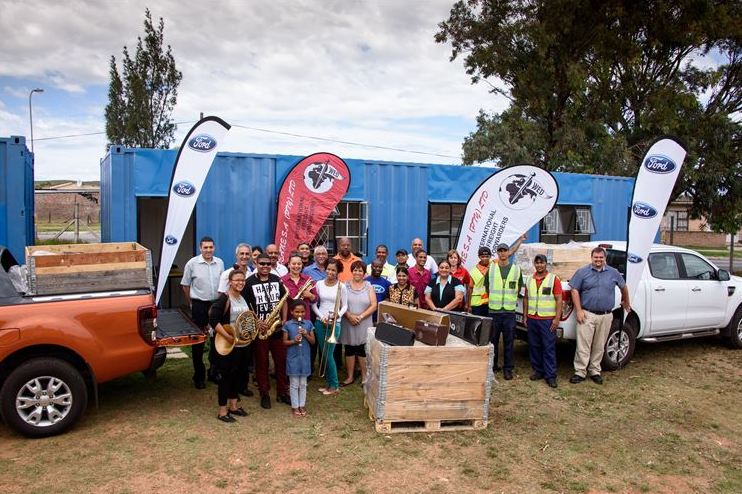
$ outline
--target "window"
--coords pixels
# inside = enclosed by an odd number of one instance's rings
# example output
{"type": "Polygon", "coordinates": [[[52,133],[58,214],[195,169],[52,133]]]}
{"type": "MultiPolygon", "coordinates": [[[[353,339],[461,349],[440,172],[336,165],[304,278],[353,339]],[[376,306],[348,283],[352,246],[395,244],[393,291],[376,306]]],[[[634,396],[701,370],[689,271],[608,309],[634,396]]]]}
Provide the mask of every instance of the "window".
{"type": "Polygon", "coordinates": [[[681,257],[685,268],[685,277],[691,279],[710,280],[715,278],[715,269],[709,264],[701,258],[691,254],[681,253],[681,257]]]}
{"type": "Polygon", "coordinates": [[[654,278],[668,280],[675,280],[680,279],[680,275],[675,255],[672,253],[656,253],[650,255],[648,259],[651,274],[654,278]]]}
{"type": "Polygon", "coordinates": [[[589,241],[595,230],[590,206],[583,206],[558,205],[541,220],[540,235],[540,241],[546,243],[565,243],[571,241],[589,241]]]}
{"type": "Polygon", "coordinates": [[[664,231],[669,231],[674,229],[674,231],[688,231],[688,222],[689,216],[688,211],[680,211],[674,210],[672,211],[667,211],[663,218],[661,228],[664,231]]]}
{"type": "Polygon", "coordinates": [[[342,201],[336,207],[325,222],[311,244],[312,247],[325,244],[331,257],[338,251],[335,240],[341,237],[347,237],[351,240],[352,251],[363,256],[367,255],[368,209],[367,202],[352,202],[342,201]]]}
{"type": "Polygon", "coordinates": [[[461,204],[429,203],[428,250],[430,255],[439,260],[445,258],[449,250],[456,248],[456,242],[460,226],[465,212],[466,204],[461,204]]]}

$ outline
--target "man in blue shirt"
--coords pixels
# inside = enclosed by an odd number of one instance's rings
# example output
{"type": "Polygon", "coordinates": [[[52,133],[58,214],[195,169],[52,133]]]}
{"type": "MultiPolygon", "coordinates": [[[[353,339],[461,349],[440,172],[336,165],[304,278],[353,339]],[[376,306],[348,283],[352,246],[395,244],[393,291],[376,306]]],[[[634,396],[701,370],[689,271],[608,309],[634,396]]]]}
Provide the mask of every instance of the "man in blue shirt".
{"type": "Polygon", "coordinates": [[[597,246],[591,253],[592,263],[577,270],[570,280],[571,293],[577,320],[577,348],[574,359],[574,374],[570,379],[570,383],[576,384],[584,381],[587,374],[596,384],[602,384],[601,362],[612,322],[616,286],[622,291],[622,307],[626,312],[630,312],[629,294],[624,279],[616,269],[606,265],[605,249],[597,246]]]}

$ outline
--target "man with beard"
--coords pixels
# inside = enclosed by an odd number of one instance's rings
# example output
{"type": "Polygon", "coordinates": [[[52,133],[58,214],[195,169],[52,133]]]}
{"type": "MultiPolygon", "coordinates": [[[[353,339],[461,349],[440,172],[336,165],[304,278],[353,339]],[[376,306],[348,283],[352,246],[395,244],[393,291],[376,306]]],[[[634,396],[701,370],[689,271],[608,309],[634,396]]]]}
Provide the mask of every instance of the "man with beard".
{"type": "MultiPolygon", "coordinates": [[[[282,332],[280,328],[265,340],[258,339],[254,341],[255,368],[261,400],[261,407],[267,409],[271,408],[269,372],[269,351],[273,359],[275,367],[277,395],[276,400],[290,405],[288,381],[286,373],[286,348],[282,340],[282,332]]],[[[263,331],[267,329],[265,320],[287,291],[277,275],[271,273],[272,259],[265,254],[260,254],[257,259],[257,270],[255,274],[247,279],[242,294],[248,305],[258,318],[258,330],[263,331]]],[[[286,316],[286,305],[281,308],[282,321],[286,316]]]]}

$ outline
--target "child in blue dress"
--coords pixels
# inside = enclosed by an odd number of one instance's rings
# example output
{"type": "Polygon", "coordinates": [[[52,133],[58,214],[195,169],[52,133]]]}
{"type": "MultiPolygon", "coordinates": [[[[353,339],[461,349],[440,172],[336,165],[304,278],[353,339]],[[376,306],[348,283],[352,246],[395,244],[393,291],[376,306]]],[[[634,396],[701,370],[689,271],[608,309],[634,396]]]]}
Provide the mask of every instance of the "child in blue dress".
{"type": "Polygon", "coordinates": [[[315,339],[312,323],[305,318],[305,308],[303,300],[290,300],[289,311],[291,318],[283,325],[283,341],[287,348],[286,372],[289,379],[289,387],[292,411],[295,417],[306,416],[305,404],[306,400],[307,378],[311,373],[311,352],[310,345],[314,345],[315,339]]]}

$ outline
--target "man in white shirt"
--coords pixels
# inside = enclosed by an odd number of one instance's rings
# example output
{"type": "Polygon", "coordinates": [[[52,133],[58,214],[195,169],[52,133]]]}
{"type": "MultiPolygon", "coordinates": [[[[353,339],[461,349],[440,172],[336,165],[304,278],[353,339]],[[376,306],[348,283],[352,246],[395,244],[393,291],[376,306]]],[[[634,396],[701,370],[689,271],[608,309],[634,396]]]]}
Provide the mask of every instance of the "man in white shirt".
{"type": "MultiPolygon", "coordinates": [[[[375,259],[380,260],[383,264],[382,272],[380,276],[388,281],[392,284],[396,283],[396,270],[395,266],[387,262],[388,254],[388,247],[384,244],[380,244],[376,247],[375,254],[375,259]]],[[[371,262],[367,267],[366,274],[370,276],[371,274],[371,262]]]]}
{"type": "MultiPolygon", "coordinates": [[[[191,259],[186,263],[181,284],[185,297],[189,302],[191,309],[191,318],[198,327],[204,331],[208,323],[208,313],[212,303],[217,299],[218,295],[219,280],[224,268],[222,260],[214,256],[214,242],[212,238],[206,236],[201,239],[199,246],[201,254],[191,259]]],[[[194,386],[198,389],[205,389],[206,370],[202,359],[205,343],[192,345],[192,356],[194,371],[193,378],[194,386]]],[[[212,341],[211,348],[213,352],[214,345],[212,341]]],[[[213,360],[210,355],[209,361],[213,360]]]]}
{"type": "Polygon", "coordinates": [[[269,244],[266,248],[266,253],[270,259],[271,263],[271,270],[270,272],[278,276],[279,278],[287,274],[288,274],[288,268],[278,262],[279,254],[280,254],[279,249],[276,244],[269,244]]]}
{"type": "Polygon", "coordinates": [[[234,266],[227,269],[223,272],[220,278],[218,290],[219,293],[227,293],[228,290],[229,274],[239,265],[239,270],[245,273],[246,277],[250,276],[254,271],[250,269],[248,262],[251,260],[252,253],[252,249],[248,243],[239,243],[236,248],[235,253],[236,262],[234,266]]]}
{"type": "MultiPolygon", "coordinates": [[[[416,264],[415,253],[420,250],[424,248],[423,245],[422,239],[418,238],[412,239],[412,254],[408,257],[407,264],[410,269],[416,264]]],[[[426,262],[424,267],[430,271],[432,276],[433,275],[437,274],[438,270],[437,263],[433,257],[427,254],[426,262]]]]}

